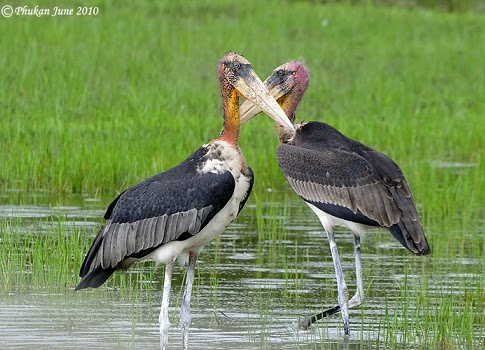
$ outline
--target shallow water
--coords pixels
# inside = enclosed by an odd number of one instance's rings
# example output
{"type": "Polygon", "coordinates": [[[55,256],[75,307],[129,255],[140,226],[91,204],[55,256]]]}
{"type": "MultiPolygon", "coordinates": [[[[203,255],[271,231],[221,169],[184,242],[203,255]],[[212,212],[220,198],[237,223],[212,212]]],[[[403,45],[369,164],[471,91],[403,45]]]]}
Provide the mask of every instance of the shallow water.
{"type": "MultiPolygon", "coordinates": [[[[414,257],[403,248],[386,231],[366,234],[362,241],[364,280],[367,299],[363,308],[351,311],[351,337],[348,344],[343,344],[340,314],[335,315],[317,324],[308,331],[300,331],[295,328],[296,319],[336,304],[336,287],[332,262],[326,238],[317,219],[305,205],[291,194],[275,193],[261,197],[276,198],[277,202],[262,202],[258,210],[253,201],[244,209],[236,222],[215,242],[204,250],[198,261],[192,304],[192,326],[190,332],[191,349],[308,349],[375,348],[384,343],[382,327],[387,327],[394,317],[408,317],[419,312],[413,294],[417,294],[425,287],[431,309],[449,291],[458,296],[465,293],[460,286],[478,283],[477,275],[481,262],[473,259],[434,259],[430,257],[414,257]],[[406,315],[402,311],[403,289],[407,295],[406,315]],[[262,215],[264,220],[256,221],[257,215],[262,215]]],[[[0,300],[0,349],[159,349],[158,317],[162,290],[163,268],[158,268],[143,285],[123,292],[117,285],[103,286],[96,290],[75,292],[68,290],[57,293],[39,289],[5,295],[0,300]]],[[[109,202],[80,197],[66,200],[62,205],[50,207],[37,198],[34,205],[0,205],[0,219],[18,219],[21,223],[19,234],[49,234],[53,225],[61,223],[66,230],[82,227],[93,229],[101,225],[105,207],[109,202]]],[[[170,349],[180,349],[181,340],[177,309],[185,267],[177,266],[172,283],[170,349]]],[[[338,230],[337,239],[347,283],[351,296],[355,290],[352,235],[345,230],[338,230]]],[[[149,278],[153,264],[140,264],[130,272],[134,276],[141,271],[149,278]]]]}

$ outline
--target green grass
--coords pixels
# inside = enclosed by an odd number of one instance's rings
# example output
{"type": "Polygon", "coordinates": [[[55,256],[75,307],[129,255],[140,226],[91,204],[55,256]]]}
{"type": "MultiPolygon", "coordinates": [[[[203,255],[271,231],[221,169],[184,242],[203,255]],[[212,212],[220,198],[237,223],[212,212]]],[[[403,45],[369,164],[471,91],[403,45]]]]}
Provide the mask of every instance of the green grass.
{"type": "MultiPolygon", "coordinates": [[[[300,109],[299,118],[326,120],[348,134],[389,153],[407,170],[417,163],[441,160],[478,162],[480,153],[480,135],[485,130],[480,118],[485,107],[481,38],[484,32],[483,14],[451,14],[381,7],[335,5],[325,6],[298,2],[267,8],[256,3],[241,5],[203,3],[189,6],[144,4],[119,6],[113,2],[100,3],[100,14],[94,18],[12,18],[2,21],[2,46],[9,49],[0,62],[5,72],[0,91],[4,118],[2,132],[2,165],[0,180],[4,189],[14,188],[71,192],[121,190],[145,177],[178,163],[199,146],[217,136],[221,126],[219,89],[215,72],[217,62],[227,50],[233,49],[245,54],[262,77],[287,59],[303,57],[311,69],[311,85],[300,109]],[[138,30],[132,32],[124,27],[125,22],[138,30]],[[311,10],[313,21],[304,20],[311,10]]],[[[267,122],[260,119],[244,128],[241,143],[249,161],[257,172],[259,184],[275,186],[278,172],[272,157],[276,142],[267,122]]]]}
{"type": "MultiPolygon", "coordinates": [[[[201,145],[217,137],[222,126],[220,93],[216,75],[216,63],[228,50],[236,50],[250,60],[263,80],[277,66],[290,59],[303,58],[310,69],[312,83],[297,113],[297,119],[325,121],[340,131],[391,156],[402,168],[412,188],[433,253],[431,257],[420,260],[404,253],[402,257],[427,278],[436,279],[451,260],[473,259],[484,268],[485,138],[485,78],[484,13],[473,13],[474,5],[455,14],[412,7],[373,6],[369,1],[327,4],[298,1],[261,3],[257,2],[202,1],[183,4],[146,2],[135,3],[109,1],[90,4],[101,8],[97,17],[36,18],[28,17],[0,18],[1,48],[0,110],[2,117],[0,132],[0,202],[29,205],[39,200],[30,194],[45,194],[53,208],[78,196],[102,198],[99,210],[106,206],[115,194],[147,177],[179,163],[201,145]],[[473,166],[458,168],[438,166],[462,162],[473,166]]],[[[293,217],[314,215],[305,208],[278,207],[267,202],[288,203],[294,194],[280,195],[288,189],[274,157],[277,140],[272,121],[262,116],[243,127],[240,145],[257,178],[250,204],[258,205],[247,222],[257,233],[257,238],[242,238],[241,245],[256,245],[257,265],[281,266],[285,273],[259,274],[257,278],[283,278],[287,282],[279,295],[284,304],[310,307],[303,297],[289,293],[291,289],[306,288],[305,280],[294,268],[309,265],[309,250],[297,239],[293,248],[286,245],[289,235],[284,225],[293,217]]],[[[5,220],[1,223],[0,260],[3,295],[38,288],[57,291],[73,288],[81,261],[95,233],[85,228],[66,230],[63,218],[53,214],[46,232],[22,220],[5,220]]],[[[435,292],[427,283],[402,286],[402,310],[390,302],[388,313],[381,316],[382,339],[397,346],[399,338],[417,339],[418,345],[454,349],[473,341],[473,325],[485,325],[483,317],[474,310],[484,304],[483,284],[468,286],[460,279],[462,293],[457,296],[447,290],[435,292]],[[417,306],[433,312],[429,315],[415,311],[417,306]],[[413,308],[403,309],[411,301],[413,308]]],[[[139,281],[152,277],[149,267],[145,272],[117,277],[110,283],[129,295],[148,287],[139,281]]],[[[218,304],[217,265],[211,260],[210,273],[199,277],[212,288],[211,302],[218,304]]],[[[470,275],[472,280],[484,279],[482,271],[468,271],[466,264],[456,263],[451,272],[470,275]]],[[[363,252],[381,254],[378,237],[375,248],[363,241],[363,252]]],[[[335,298],[335,290],[325,288],[324,299],[335,298]]],[[[217,263],[224,258],[216,247],[212,252],[217,263]]],[[[378,283],[376,275],[370,275],[365,281],[378,283]]],[[[439,2],[427,1],[430,7],[442,7],[439,2]]],[[[375,262],[376,268],[385,267],[385,262],[375,262]]],[[[41,6],[59,5],[49,1],[41,6]]],[[[369,293],[382,293],[371,287],[369,293]]]]}
{"type": "MultiPolygon", "coordinates": [[[[40,287],[53,290],[65,289],[69,280],[73,279],[76,274],[74,270],[82,261],[82,252],[73,248],[84,243],[82,238],[86,236],[77,231],[68,235],[63,226],[63,218],[56,218],[56,222],[52,221],[48,223],[52,225],[47,234],[28,234],[20,230],[30,227],[18,219],[2,221],[0,228],[0,240],[2,253],[0,257],[2,286],[1,290],[5,295],[12,291],[19,292],[26,292],[31,288],[36,289],[40,287]]],[[[34,231],[40,228],[32,227],[34,231]]],[[[39,221],[38,226],[42,225],[39,221]]]]}

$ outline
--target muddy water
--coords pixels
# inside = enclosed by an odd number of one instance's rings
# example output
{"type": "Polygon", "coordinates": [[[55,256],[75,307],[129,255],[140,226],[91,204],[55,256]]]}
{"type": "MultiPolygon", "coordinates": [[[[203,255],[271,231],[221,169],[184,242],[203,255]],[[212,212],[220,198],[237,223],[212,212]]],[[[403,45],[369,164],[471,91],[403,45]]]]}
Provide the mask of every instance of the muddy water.
{"type": "MultiPolygon", "coordinates": [[[[468,279],[477,270],[479,261],[465,260],[458,275],[452,265],[457,261],[414,257],[405,250],[386,232],[366,234],[362,242],[365,291],[367,299],[363,308],[351,311],[351,337],[348,344],[343,344],[340,314],[321,322],[308,331],[299,331],[294,327],[298,318],[334,305],[336,301],[336,286],[328,244],[317,219],[307,207],[291,194],[275,193],[258,197],[278,199],[272,202],[262,202],[257,209],[254,200],[245,208],[238,219],[218,241],[208,246],[200,256],[193,294],[190,342],[192,349],[310,349],[373,348],[383,342],[383,328],[388,327],[394,317],[401,317],[403,291],[407,285],[407,318],[417,306],[416,300],[421,279],[426,278],[428,286],[439,285],[439,290],[429,287],[428,294],[438,302],[444,289],[465,285],[459,280],[468,279]]],[[[141,289],[125,291],[117,286],[77,292],[70,290],[56,294],[42,290],[6,295],[0,298],[0,349],[159,349],[158,318],[162,288],[163,268],[157,269],[141,289]]],[[[85,226],[89,228],[99,226],[107,202],[85,198],[73,198],[54,208],[35,200],[36,204],[20,206],[4,205],[0,206],[0,218],[22,218],[26,234],[32,230],[32,224],[42,218],[62,216],[65,228],[85,226]]],[[[180,349],[181,340],[177,306],[185,268],[178,265],[174,275],[170,317],[172,325],[170,337],[171,349],[180,349]]],[[[337,237],[345,275],[350,293],[355,291],[354,271],[351,233],[340,229],[337,237]]],[[[141,264],[130,273],[144,272],[148,277],[153,268],[152,264],[141,264]]],[[[58,225],[55,221],[44,220],[34,230],[50,232],[48,225],[58,225]]],[[[464,291],[454,290],[458,295],[464,291]]]]}

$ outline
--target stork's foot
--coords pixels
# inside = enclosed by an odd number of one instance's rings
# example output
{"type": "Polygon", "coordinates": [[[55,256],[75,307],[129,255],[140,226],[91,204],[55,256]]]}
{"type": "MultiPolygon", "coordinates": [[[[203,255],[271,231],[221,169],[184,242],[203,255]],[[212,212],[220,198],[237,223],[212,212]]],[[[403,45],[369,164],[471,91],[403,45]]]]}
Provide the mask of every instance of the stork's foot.
{"type": "Polygon", "coordinates": [[[303,330],[308,330],[311,326],[314,323],[321,319],[329,316],[339,312],[341,310],[339,305],[338,305],[331,308],[325,310],[320,313],[317,314],[299,321],[299,328],[303,330]]]}
{"type": "MultiPolygon", "coordinates": [[[[325,310],[315,315],[299,320],[299,329],[304,330],[308,330],[312,324],[323,318],[330,316],[341,311],[339,304],[333,307],[325,310]]],[[[352,309],[358,307],[363,303],[363,299],[358,292],[349,300],[349,309],[352,309]]],[[[345,328],[344,324],[344,333],[347,335],[345,328]]]]}
{"type": "Polygon", "coordinates": [[[358,307],[362,304],[363,300],[363,299],[359,293],[357,292],[349,301],[349,309],[352,309],[358,307]]]}

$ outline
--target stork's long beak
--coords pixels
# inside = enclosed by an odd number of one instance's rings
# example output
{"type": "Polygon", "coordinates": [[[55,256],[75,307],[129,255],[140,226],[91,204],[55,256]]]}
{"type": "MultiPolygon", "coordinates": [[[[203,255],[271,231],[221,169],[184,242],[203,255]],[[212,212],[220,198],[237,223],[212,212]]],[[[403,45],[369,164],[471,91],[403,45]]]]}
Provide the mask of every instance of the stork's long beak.
{"type": "MultiPolygon", "coordinates": [[[[262,112],[262,109],[251,101],[247,99],[240,107],[240,123],[242,124],[251,119],[255,116],[262,112]]],[[[278,83],[272,81],[272,75],[266,79],[263,83],[275,100],[283,96],[285,93],[280,87],[278,83]]],[[[294,131],[294,128],[289,130],[294,131]]]]}
{"type": "MultiPolygon", "coordinates": [[[[275,99],[265,86],[258,76],[251,70],[238,79],[234,85],[235,87],[247,100],[242,106],[246,105],[247,110],[250,104],[252,104],[257,112],[250,117],[245,119],[248,120],[262,111],[273,119],[279,124],[292,131],[295,131],[293,124],[291,122],[275,99]]],[[[239,112],[243,112],[241,108],[239,112]]],[[[241,119],[241,123],[243,123],[242,118],[241,119]]]]}

